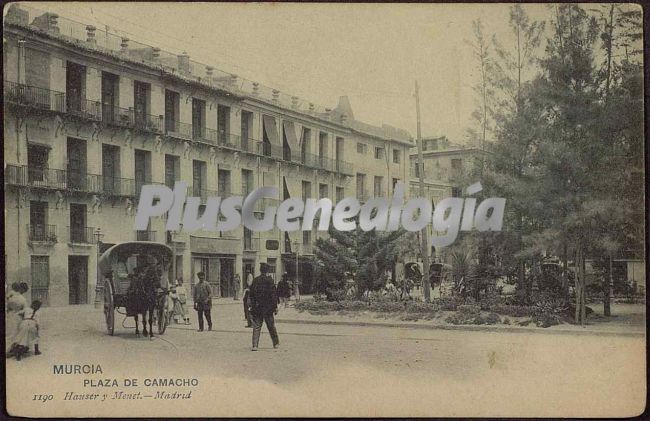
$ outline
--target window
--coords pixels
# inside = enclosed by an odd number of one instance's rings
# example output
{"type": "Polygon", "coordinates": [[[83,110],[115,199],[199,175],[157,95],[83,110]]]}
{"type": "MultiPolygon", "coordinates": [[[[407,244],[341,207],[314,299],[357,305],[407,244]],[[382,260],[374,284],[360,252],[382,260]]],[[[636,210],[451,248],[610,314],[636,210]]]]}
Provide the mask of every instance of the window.
{"type": "Polygon", "coordinates": [[[367,152],[367,145],[363,143],[358,142],[357,145],[357,153],[362,154],[366,154],[367,152]]]}
{"type": "Polygon", "coordinates": [[[319,132],[319,138],[318,153],[321,167],[325,167],[328,151],[328,134],[325,132],[319,132]]]}
{"type": "Polygon", "coordinates": [[[49,256],[38,256],[32,255],[31,258],[30,272],[31,276],[31,296],[32,300],[38,300],[42,302],[42,305],[47,305],[49,301],[49,256]]]}
{"type": "Polygon", "coordinates": [[[248,111],[241,111],[241,148],[246,151],[250,150],[249,149],[249,138],[252,131],[253,119],[253,113],[248,111]]]}
{"type": "Polygon", "coordinates": [[[49,148],[40,145],[28,144],[28,180],[30,183],[47,181],[46,172],[49,152],[49,148]]]}
{"type": "Polygon", "coordinates": [[[150,98],[151,88],[150,84],[138,81],[134,81],[134,104],[135,124],[140,127],[146,127],[149,120],[150,102],[150,98]]]}
{"type": "Polygon", "coordinates": [[[180,157],[175,155],[165,154],[165,185],[171,189],[173,189],[176,181],[180,181],[180,157]]]}
{"type": "Polygon", "coordinates": [[[461,197],[461,188],[457,187],[452,187],[452,197],[461,197]]]}
{"type": "Polygon", "coordinates": [[[231,175],[229,170],[218,169],[218,191],[221,198],[225,198],[230,195],[231,175]]]}
{"type": "Polygon", "coordinates": [[[138,149],[135,149],[134,156],[135,176],[136,196],[139,197],[142,186],[151,183],[151,153],[152,152],[138,149]]]}
{"type": "Polygon", "coordinates": [[[382,147],[375,147],[375,159],[383,159],[385,156],[385,149],[382,147]]]}
{"type": "Polygon", "coordinates": [[[308,163],[308,156],[310,148],[311,130],[308,128],[303,127],[302,133],[301,152],[301,162],[304,164],[308,163]]]}
{"type": "Polygon", "coordinates": [[[48,235],[49,233],[47,222],[48,206],[47,202],[34,201],[30,201],[30,215],[29,238],[30,241],[49,241],[48,235]]]}
{"type": "Polygon", "coordinates": [[[319,184],[319,199],[326,198],[328,198],[328,185],[326,184],[319,184]]]}
{"type": "Polygon", "coordinates": [[[106,72],[102,72],[101,87],[102,115],[103,121],[110,123],[117,122],[119,123],[122,115],[119,111],[118,107],[119,103],[119,95],[118,91],[119,85],[119,76],[106,72]]]}
{"type": "Polygon", "coordinates": [[[374,179],[374,196],[377,197],[382,197],[384,196],[383,187],[383,177],[381,176],[375,176],[374,179]]]}
{"type": "Polygon", "coordinates": [[[336,189],[336,202],[340,202],[344,197],[344,187],[341,187],[337,186],[336,189]]]}
{"type": "Polygon", "coordinates": [[[121,188],[122,188],[120,176],[120,147],[115,145],[103,144],[102,147],[102,171],[103,191],[109,193],[121,193],[121,188]]]}
{"type": "Polygon", "coordinates": [[[454,178],[460,177],[462,173],[462,159],[451,159],[451,177],[454,178]]]}
{"type": "Polygon", "coordinates": [[[357,198],[360,200],[364,200],[367,198],[366,185],[366,176],[365,174],[357,173],[356,176],[357,198]]]}
{"type": "Polygon", "coordinates": [[[302,181],[302,197],[303,201],[311,197],[311,182],[307,181],[302,181]]]}
{"type": "Polygon", "coordinates": [[[337,171],[341,171],[341,162],[343,158],[344,148],[344,139],[341,137],[336,137],[335,148],[336,169],[337,171]]]}
{"type": "Polygon", "coordinates": [[[230,130],[230,107],[218,105],[217,110],[217,120],[218,140],[220,144],[228,143],[228,141],[230,130]]]}
{"type": "Polygon", "coordinates": [[[87,191],[87,185],[86,167],[87,163],[86,146],[86,141],[81,139],[69,138],[67,140],[67,158],[68,162],[67,167],[67,175],[68,187],[71,188],[83,191],[87,191]]]}
{"type": "Polygon", "coordinates": [[[206,108],[205,101],[193,97],[192,102],[192,135],[194,139],[205,139],[205,116],[206,108]]]}
{"type": "Polygon", "coordinates": [[[206,162],[198,160],[193,160],[193,195],[196,197],[203,197],[207,195],[206,186],[206,162]]]}
{"type": "Polygon", "coordinates": [[[88,231],[86,225],[86,205],[82,204],[74,204],[70,204],[70,240],[74,243],[91,243],[93,233],[88,231]]]}
{"type": "Polygon", "coordinates": [[[242,183],[242,194],[245,198],[253,189],[253,174],[252,170],[242,169],[242,175],[241,179],[242,183]]]}
{"type": "Polygon", "coordinates": [[[177,123],[180,117],[180,94],[176,92],[168,90],[165,90],[165,128],[166,132],[177,132],[177,123]]]}
{"type": "Polygon", "coordinates": [[[401,150],[397,149],[393,149],[393,163],[398,164],[400,163],[401,159],[401,150]]]}
{"type": "Polygon", "coordinates": [[[279,145],[279,141],[278,137],[277,126],[275,118],[268,116],[264,115],[262,119],[263,121],[263,128],[262,151],[263,156],[271,156],[273,151],[273,146],[279,145]]]}
{"type": "Polygon", "coordinates": [[[79,113],[85,110],[85,99],[86,77],[86,68],[85,66],[68,61],[66,67],[66,96],[67,112],[79,113]]]}
{"type": "Polygon", "coordinates": [[[397,178],[392,178],[392,189],[393,193],[395,191],[395,187],[396,185],[399,181],[399,179],[397,178]]]}

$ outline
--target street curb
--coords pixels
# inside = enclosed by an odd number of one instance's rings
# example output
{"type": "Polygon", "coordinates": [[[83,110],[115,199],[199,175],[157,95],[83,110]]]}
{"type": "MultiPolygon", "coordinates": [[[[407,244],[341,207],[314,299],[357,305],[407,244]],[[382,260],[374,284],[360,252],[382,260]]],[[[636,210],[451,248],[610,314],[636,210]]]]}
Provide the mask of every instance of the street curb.
{"type": "Polygon", "coordinates": [[[494,326],[450,325],[429,325],[406,323],[364,322],[321,320],[289,319],[275,319],[275,323],[298,324],[329,325],[338,325],[364,327],[382,327],[439,330],[473,331],[488,332],[513,333],[527,333],[577,335],[610,336],[645,337],[645,332],[619,332],[605,331],[583,330],[550,329],[546,328],[535,328],[515,327],[503,328],[494,326]]]}

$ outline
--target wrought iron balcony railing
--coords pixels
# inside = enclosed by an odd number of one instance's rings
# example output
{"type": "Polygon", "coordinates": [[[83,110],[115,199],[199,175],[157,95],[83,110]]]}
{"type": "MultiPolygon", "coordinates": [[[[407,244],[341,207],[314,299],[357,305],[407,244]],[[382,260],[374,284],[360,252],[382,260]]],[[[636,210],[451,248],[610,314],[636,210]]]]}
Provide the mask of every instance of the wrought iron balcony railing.
{"type": "Polygon", "coordinates": [[[96,240],[95,237],[95,227],[85,227],[81,226],[77,227],[71,226],[70,228],[69,226],[70,240],[71,243],[87,244],[94,244],[96,240]]]}
{"type": "Polygon", "coordinates": [[[145,230],[143,231],[136,231],[136,240],[139,241],[156,241],[156,231],[151,231],[145,230]]]}
{"type": "Polygon", "coordinates": [[[368,200],[369,198],[369,194],[368,190],[364,189],[362,190],[357,190],[357,199],[360,201],[364,202],[368,200]]]}
{"type": "Polygon", "coordinates": [[[65,112],[65,93],[18,83],[4,80],[4,99],[6,103],[15,104],[27,107],[30,107],[42,110],[50,111],[65,112]]]}
{"type": "Polygon", "coordinates": [[[29,234],[29,241],[36,242],[46,242],[57,243],[57,225],[39,224],[32,224],[26,226],[29,234]]]}
{"type": "Polygon", "coordinates": [[[135,196],[135,179],[115,177],[107,175],[102,175],[102,192],[110,196],[117,197],[131,197],[135,196]]]}
{"type": "Polygon", "coordinates": [[[66,106],[66,112],[71,115],[81,118],[96,121],[102,121],[102,109],[100,101],[93,101],[82,98],[75,94],[71,95],[67,95],[66,106]]]}
{"type": "Polygon", "coordinates": [[[46,189],[67,190],[91,193],[97,193],[102,191],[101,176],[77,171],[34,167],[30,167],[26,165],[21,166],[9,164],[5,168],[5,184],[14,185],[27,186],[46,189]]]}
{"type": "Polygon", "coordinates": [[[167,135],[178,138],[188,140],[193,138],[192,125],[190,124],[180,122],[173,120],[165,120],[165,131],[167,135]]]}
{"type": "Polygon", "coordinates": [[[134,118],[134,112],[132,108],[121,108],[113,105],[107,104],[102,104],[102,120],[105,124],[110,125],[121,127],[134,127],[135,123],[134,118]]]}
{"type": "Polygon", "coordinates": [[[192,186],[192,187],[188,189],[188,196],[195,197],[199,197],[201,198],[201,202],[206,202],[209,197],[217,197],[218,195],[216,190],[203,189],[198,187],[199,186],[192,186]]]}
{"type": "Polygon", "coordinates": [[[136,108],[133,112],[134,124],[134,128],[137,130],[155,133],[162,134],[164,129],[164,117],[161,115],[153,115],[145,113],[143,111],[136,108]]]}

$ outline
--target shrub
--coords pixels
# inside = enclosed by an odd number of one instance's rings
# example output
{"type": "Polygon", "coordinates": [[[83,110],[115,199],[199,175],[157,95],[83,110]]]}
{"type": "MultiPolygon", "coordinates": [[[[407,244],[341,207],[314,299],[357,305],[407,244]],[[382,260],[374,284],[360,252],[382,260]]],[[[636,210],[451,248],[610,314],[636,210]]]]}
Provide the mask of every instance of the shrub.
{"type": "Polygon", "coordinates": [[[528,317],[533,316],[534,312],[534,306],[512,305],[498,305],[491,308],[492,312],[506,316],[515,317],[528,317]]]}
{"type": "Polygon", "coordinates": [[[483,318],[485,324],[496,324],[501,322],[500,316],[497,314],[493,312],[488,312],[483,318]]]}

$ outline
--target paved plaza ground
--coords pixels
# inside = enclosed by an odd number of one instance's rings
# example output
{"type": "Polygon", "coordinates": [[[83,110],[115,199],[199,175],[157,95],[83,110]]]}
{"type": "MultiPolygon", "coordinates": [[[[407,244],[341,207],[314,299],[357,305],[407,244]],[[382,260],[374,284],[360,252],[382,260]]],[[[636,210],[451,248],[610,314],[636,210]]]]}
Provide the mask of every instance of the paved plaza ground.
{"type": "MultiPolygon", "coordinates": [[[[323,324],[277,323],[282,346],[274,351],[267,331],[263,330],[259,352],[250,352],[251,330],[243,327],[241,300],[216,300],[213,308],[214,330],[197,333],[196,316],[192,313],[192,326],[172,325],[165,334],[152,340],[134,335],[133,319],[116,318],[115,337],[106,333],[102,312],[91,305],[45,308],[42,315],[42,355],[7,361],[9,411],[23,415],[64,415],[237,416],[341,416],[352,415],[375,416],[473,416],[630,416],[640,413],[645,405],[645,337],[641,335],[570,334],[452,330],[323,324]],[[61,400],[65,392],[114,392],[115,388],[83,387],[83,379],[134,378],[142,379],[156,377],[198,378],[199,387],[178,389],[192,392],[192,399],[151,401],[129,400],[100,403],[61,400]],[[53,364],[101,364],[103,373],[99,375],[54,375],[53,364]],[[32,400],[40,393],[54,395],[54,402],[40,403],[32,400]]],[[[293,309],[281,309],[277,319],[297,319],[293,309]]]]}

